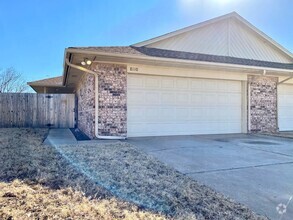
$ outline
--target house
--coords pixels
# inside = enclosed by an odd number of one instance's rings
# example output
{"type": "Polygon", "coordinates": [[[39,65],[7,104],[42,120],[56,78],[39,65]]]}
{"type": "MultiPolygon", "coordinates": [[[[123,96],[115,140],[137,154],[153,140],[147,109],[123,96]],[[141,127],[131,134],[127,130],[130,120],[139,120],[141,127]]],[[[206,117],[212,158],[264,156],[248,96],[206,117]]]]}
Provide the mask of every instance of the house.
{"type": "Polygon", "coordinates": [[[293,130],[293,54],[287,50],[236,13],[234,12],[189,27],[129,46],[119,47],[70,47],[65,50],[63,77],[28,83],[36,92],[61,93],[76,93],[78,105],[77,110],[77,125],[85,133],[92,138],[118,138],[150,136],[244,133],[255,132],[272,132],[293,130]]]}

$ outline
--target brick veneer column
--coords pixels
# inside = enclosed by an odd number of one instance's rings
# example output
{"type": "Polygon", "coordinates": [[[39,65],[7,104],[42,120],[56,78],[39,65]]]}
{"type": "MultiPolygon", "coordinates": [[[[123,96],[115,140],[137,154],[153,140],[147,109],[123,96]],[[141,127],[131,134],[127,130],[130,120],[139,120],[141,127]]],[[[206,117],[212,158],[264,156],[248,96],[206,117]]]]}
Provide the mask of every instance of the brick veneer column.
{"type": "Polygon", "coordinates": [[[98,132],[99,136],[112,136],[127,137],[127,65],[109,64],[96,64],[96,66],[92,69],[99,74],[98,81],[98,132]]]}
{"type": "Polygon", "coordinates": [[[76,94],[77,102],[77,124],[78,128],[82,131],[88,136],[93,139],[95,136],[95,77],[91,74],[84,74],[84,75],[78,85],[76,94]]]}
{"type": "Polygon", "coordinates": [[[248,76],[248,82],[249,104],[248,109],[249,107],[249,118],[248,116],[249,124],[249,132],[277,132],[278,128],[277,117],[277,86],[278,78],[274,77],[256,76],[248,76]]]}

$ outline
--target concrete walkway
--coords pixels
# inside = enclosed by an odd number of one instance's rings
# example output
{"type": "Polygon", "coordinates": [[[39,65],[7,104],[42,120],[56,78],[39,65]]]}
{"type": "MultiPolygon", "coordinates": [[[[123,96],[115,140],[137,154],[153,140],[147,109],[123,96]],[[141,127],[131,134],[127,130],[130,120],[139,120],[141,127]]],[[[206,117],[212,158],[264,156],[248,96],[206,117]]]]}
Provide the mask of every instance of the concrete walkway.
{"type": "Polygon", "coordinates": [[[50,129],[47,137],[44,142],[45,145],[57,146],[60,145],[81,145],[106,144],[110,144],[120,142],[119,140],[95,140],[77,141],[76,139],[72,132],[71,133],[70,129],[50,129]]]}
{"type": "Polygon", "coordinates": [[[75,137],[69,129],[50,129],[47,137],[44,142],[45,145],[52,145],[50,146],[59,145],[69,145],[76,144],[78,143],[75,137]]]}
{"type": "MultiPolygon", "coordinates": [[[[276,207],[280,204],[287,204],[293,194],[293,140],[289,139],[269,136],[241,135],[216,135],[159,137],[131,138],[126,141],[135,145],[144,151],[154,156],[161,161],[173,167],[179,171],[200,182],[228,196],[238,202],[245,204],[254,211],[260,214],[266,215],[272,219],[280,219],[281,215],[277,214],[276,207]]],[[[286,211],[282,217],[282,220],[293,220],[293,199],[289,204],[286,211]]]]}

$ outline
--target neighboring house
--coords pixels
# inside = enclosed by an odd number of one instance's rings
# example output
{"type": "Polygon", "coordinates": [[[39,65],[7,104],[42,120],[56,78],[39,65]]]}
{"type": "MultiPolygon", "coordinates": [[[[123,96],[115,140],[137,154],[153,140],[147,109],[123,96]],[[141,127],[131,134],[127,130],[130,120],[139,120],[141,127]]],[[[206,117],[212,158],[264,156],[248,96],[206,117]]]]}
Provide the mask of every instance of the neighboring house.
{"type": "Polygon", "coordinates": [[[59,93],[70,92],[76,93],[78,104],[78,127],[90,137],[109,138],[148,136],[211,134],[241,133],[254,132],[272,132],[293,130],[293,67],[293,55],[287,50],[241,17],[235,12],[192,26],[152,39],[131,46],[119,47],[68,47],[65,52],[64,73],[62,78],[49,79],[28,83],[37,92],[59,93]],[[56,84],[51,83],[56,80],[56,84]]]}

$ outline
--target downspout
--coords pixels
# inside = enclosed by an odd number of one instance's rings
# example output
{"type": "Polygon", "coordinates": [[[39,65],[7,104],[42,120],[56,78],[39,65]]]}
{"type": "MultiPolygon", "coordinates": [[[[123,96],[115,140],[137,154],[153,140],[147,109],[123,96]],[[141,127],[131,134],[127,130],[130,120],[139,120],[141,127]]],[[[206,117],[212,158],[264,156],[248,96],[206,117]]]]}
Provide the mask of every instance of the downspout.
{"type": "MultiPolygon", "coordinates": [[[[98,81],[98,75],[97,73],[93,71],[77,65],[70,63],[69,59],[67,58],[66,57],[65,61],[67,65],[71,67],[87,73],[90,74],[94,75],[96,84],[95,85],[97,89],[98,81]]],[[[95,126],[96,132],[96,134],[95,134],[98,139],[113,140],[122,140],[126,139],[126,137],[114,136],[102,136],[98,135],[98,123],[96,123],[96,128],[95,126]]],[[[95,113],[96,120],[94,121],[98,122],[98,105],[96,105],[96,109],[97,109],[95,113]]],[[[96,100],[97,102],[98,93],[97,91],[96,94],[96,100]]],[[[95,90],[98,91],[98,89],[95,90]]]]}

